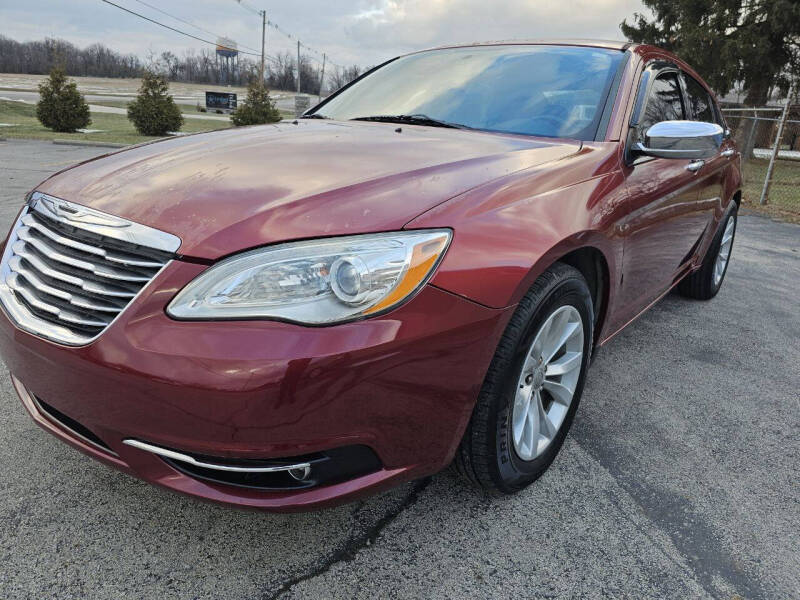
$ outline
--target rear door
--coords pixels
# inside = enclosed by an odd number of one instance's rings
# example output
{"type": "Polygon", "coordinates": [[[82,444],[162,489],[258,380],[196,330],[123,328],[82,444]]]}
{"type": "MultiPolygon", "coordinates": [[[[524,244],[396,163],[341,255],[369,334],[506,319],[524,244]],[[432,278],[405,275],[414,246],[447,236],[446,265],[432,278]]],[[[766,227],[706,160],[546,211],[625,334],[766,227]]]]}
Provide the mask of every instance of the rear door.
{"type": "Polygon", "coordinates": [[[629,215],[620,229],[624,238],[623,275],[620,298],[621,316],[624,320],[632,318],[663,293],[688,267],[701,241],[709,220],[709,213],[699,203],[698,162],[682,159],[667,159],[642,156],[631,152],[633,145],[644,140],[644,135],[649,127],[660,121],[689,119],[679,71],[674,65],[659,63],[650,66],[643,72],[636,104],[629,129],[626,148],[627,160],[623,167],[629,199],[629,215]]]}
{"type": "MultiPolygon", "coordinates": [[[[735,155],[735,150],[733,142],[728,134],[716,156],[704,160],[702,167],[697,171],[698,187],[698,208],[705,216],[708,227],[704,242],[699,249],[698,259],[701,259],[705,251],[705,247],[714,235],[716,222],[714,216],[721,216],[723,203],[722,198],[726,173],[726,168],[735,155]]],[[[711,96],[704,86],[690,75],[684,72],[682,74],[686,95],[686,101],[689,114],[687,118],[697,121],[716,123],[726,128],[711,96]]]]}

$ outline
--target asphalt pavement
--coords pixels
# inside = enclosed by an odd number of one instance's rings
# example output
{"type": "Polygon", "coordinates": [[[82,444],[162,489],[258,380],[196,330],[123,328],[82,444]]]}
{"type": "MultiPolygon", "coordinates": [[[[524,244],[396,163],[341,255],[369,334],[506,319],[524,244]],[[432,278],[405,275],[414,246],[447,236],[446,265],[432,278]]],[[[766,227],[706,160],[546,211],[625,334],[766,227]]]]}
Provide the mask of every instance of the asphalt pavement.
{"type": "MultiPolygon", "coordinates": [[[[0,380],[0,599],[162,599],[595,597],[634,598],[800,598],[800,227],[753,216],[741,217],[727,279],[717,299],[704,303],[668,296],[601,350],[594,364],[574,426],[552,468],[535,484],[515,497],[491,498],[469,488],[449,471],[340,508],[308,514],[280,515],[233,510],[157,489],[92,461],[39,429],[23,410],[4,370],[0,380]]],[[[7,230],[27,191],[49,174],[106,150],[17,141],[0,143],[0,228],[7,230]]]]}

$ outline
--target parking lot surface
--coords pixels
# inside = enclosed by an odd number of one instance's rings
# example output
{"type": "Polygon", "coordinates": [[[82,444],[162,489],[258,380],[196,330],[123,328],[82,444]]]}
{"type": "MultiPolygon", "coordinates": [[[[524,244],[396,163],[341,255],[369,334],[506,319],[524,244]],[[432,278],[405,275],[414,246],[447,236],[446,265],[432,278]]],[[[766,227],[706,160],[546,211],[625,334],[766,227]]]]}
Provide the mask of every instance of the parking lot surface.
{"type": "MultiPolygon", "coordinates": [[[[41,431],[24,412],[3,369],[0,387],[0,598],[162,599],[595,597],[724,598],[800,598],[800,227],[745,215],[740,222],[727,279],[717,299],[701,304],[671,294],[601,350],[591,370],[580,410],[560,457],[539,481],[517,496],[493,499],[469,488],[449,472],[406,485],[374,498],[327,511],[292,516],[245,512],[202,502],[157,489],[96,463],[41,431]]],[[[107,150],[18,141],[0,143],[0,229],[7,230],[26,192],[49,174],[107,150]]]]}

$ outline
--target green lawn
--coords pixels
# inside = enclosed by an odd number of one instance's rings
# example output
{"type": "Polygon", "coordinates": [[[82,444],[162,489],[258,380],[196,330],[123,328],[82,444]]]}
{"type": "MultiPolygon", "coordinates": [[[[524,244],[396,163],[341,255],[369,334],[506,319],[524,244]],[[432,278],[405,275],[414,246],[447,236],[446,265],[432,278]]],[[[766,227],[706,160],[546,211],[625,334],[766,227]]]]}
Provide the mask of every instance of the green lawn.
{"type": "Polygon", "coordinates": [[[763,207],[759,205],[762,190],[769,161],[762,159],[752,159],[744,164],[744,176],[743,198],[745,203],[749,208],[794,221],[800,220],[800,161],[786,160],[777,160],[775,167],[767,205],[763,207]]]}
{"type": "MultiPolygon", "coordinates": [[[[96,133],[65,133],[55,132],[42,126],[36,118],[34,105],[10,101],[0,101],[0,123],[15,124],[11,127],[0,126],[0,137],[11,138],[42,139],[46,140],[59,139],[98,141],[125,144],[134,144],[159,138],[139,135],[125,115],[98,113],[91,113],[92,122],[87,128],[101,130],[96,133]]],[[[192,133],[227,128],[232,125],[225,121],[192,119],[186,118],[180,132],[192,133]]]]}
{"type": "MultiPolygon", "coordinates": [[[[102,106],[121,108],[127,108],[127,104],[131,101],[125,100],[121,100],[117,101],[104,101],[90,102],[90,104],[102,106]]],[[[182,113],[187,114],[205,114],[201,111],[198,111],[196,105],[181,104],[179,103],[178,105],[182,113]]],[[[295,114],[293,111],[289,110],[279,109],[282,118],[293,118],[295,114]]],[[[215,115],[214,111],[210,111],[207,114],[215,115]]]]}
{"type": "MultiPolygon", "coordinates": [[[[87,101],[89,104],[94,105],[112,107],[126,109],[128,104],[130,103],[130,100],[120,100],[116,101],[110,100],[106,100],[102,101],[87,101]]],[[[204,113],[198,111],[195,105],[183,104],[178,103],[177,105],[182,113],[195,115],[204,113]]]]}

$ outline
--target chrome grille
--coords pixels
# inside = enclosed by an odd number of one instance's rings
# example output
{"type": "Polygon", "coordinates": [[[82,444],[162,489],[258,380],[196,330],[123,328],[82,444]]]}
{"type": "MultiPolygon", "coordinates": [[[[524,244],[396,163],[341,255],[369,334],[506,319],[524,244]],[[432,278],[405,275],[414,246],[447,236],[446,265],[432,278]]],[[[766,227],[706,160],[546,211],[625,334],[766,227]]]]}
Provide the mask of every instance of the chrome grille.
{"type": "Polygon", "coordinates": [[[35,193],[11,231],[0,269],[0,301],[12,320],[23,329],[54,341],[71,345],[83,345],[93,340],[126,308],[131,301],[171,259],[180,244],[179,238],[123,219],[42,194],[35,193]]]}

